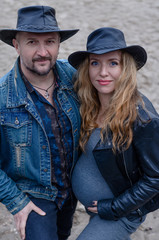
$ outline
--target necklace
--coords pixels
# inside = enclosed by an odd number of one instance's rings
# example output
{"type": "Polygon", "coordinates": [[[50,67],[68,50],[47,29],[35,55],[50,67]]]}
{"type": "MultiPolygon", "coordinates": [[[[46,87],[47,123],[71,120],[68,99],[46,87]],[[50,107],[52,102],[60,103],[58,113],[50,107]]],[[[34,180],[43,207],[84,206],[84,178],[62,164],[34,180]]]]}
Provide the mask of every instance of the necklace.
{"type": "Polygon", "coordinates": [[[31,85],[34,87],[41,90],[45,91],[44,97],[45,96],[48,100],[49,96],[48,90],[53,86],[54,82],[46,89],[41,88],[34,85],[31,85]]]}

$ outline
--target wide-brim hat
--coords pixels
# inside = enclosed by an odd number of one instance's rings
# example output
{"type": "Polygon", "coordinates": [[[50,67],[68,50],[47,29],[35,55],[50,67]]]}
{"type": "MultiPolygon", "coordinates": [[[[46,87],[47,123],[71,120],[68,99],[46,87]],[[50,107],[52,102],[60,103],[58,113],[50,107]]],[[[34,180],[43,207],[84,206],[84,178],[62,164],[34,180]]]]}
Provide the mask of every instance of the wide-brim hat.
{"type": "Polygon", "coordinates": [[[137,69],[138,70],[143,67],[147,60],[147,54],[144,48],[138,45],[127,46],[125,40],[125,38],[123,32],[115,28],[99,28],[91,33],[88,37],[87,40],[87,46],[86,44],[87,50],[85,51],[78,51],[71,54],[68,58],[69,63],[75,68],[78,69],[79,66],[85,59],[89,54],[102,54],[118,50],[122,50],[128,52],[134,59],[136,63],[137,69]]]}
{"type": "Polygon", "coordinates": [[[58,26],[55,15],[56,13],[54,8],[47,6],[28,6],[30,7],[25,7],[18,10],[18,14],[17,23],[16,29],[1,29],[0,32],[0,39],[4,42],[12,46],[13,46],[12,41],[15,37],[17,33],[18,32],[22,32],[41,33],[58,32],[60,35],[60,42],[62,42],[71,37],[79,31],[79,29],[69,30],[61,30],[58,26]]]}

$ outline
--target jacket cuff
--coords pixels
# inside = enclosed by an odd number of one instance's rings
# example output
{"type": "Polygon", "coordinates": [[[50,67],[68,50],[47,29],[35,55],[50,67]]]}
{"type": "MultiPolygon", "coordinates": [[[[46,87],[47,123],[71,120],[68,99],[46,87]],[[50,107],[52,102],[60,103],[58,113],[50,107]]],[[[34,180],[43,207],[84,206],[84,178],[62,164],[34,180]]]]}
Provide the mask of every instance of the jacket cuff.
{"type": "Polygon", "coordinates": [[[98,203],[97,207],[99,216],[100,216],[100,218],[107,220],[118,220],[118,218],[113,211],[112,206],[112,199],[105,199],[103,200],[99,200],[98,203]]]}
{"type": "Polygon", "coordinates": [[[10,213],[14,215],[24,208],[30,201],[29,197],[28,196],[23,194],[22,192],[21,194],[18,198],[14,199],[14,201],[8,205],[6,205],[6,207],[10,212],[10,213]]]}

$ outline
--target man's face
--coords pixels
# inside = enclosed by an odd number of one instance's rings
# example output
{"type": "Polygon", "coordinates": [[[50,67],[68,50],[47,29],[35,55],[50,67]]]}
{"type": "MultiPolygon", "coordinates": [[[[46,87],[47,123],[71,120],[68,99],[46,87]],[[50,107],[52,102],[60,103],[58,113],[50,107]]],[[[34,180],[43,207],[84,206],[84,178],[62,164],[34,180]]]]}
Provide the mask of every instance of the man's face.
{"type": "Polygon", "coordinates": [[[59,34],[55,32],[51,33],[37,33],[19,32],[16,37],[16,39],[13,39],[13,44],[17,51],[20,57],[20,60],[21,68],[26,78],[28,74],[35,74],[41,76],[46,76],[50,71],[53,67],[56,61],[58,55],[60,42],[60,38],[59,34]]]}

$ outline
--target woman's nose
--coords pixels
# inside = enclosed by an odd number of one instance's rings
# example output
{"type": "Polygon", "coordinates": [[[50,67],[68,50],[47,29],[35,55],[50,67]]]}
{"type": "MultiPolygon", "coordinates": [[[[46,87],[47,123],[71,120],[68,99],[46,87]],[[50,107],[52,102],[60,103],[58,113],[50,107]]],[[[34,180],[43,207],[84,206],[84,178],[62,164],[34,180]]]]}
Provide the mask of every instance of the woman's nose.
{"type": "Polygon", "coordinates": [[[108,67],[106,65],[102,65],[104,66],[101,66],[100,73],[101,76],[107,76],[108,74],[108,67]]]}

